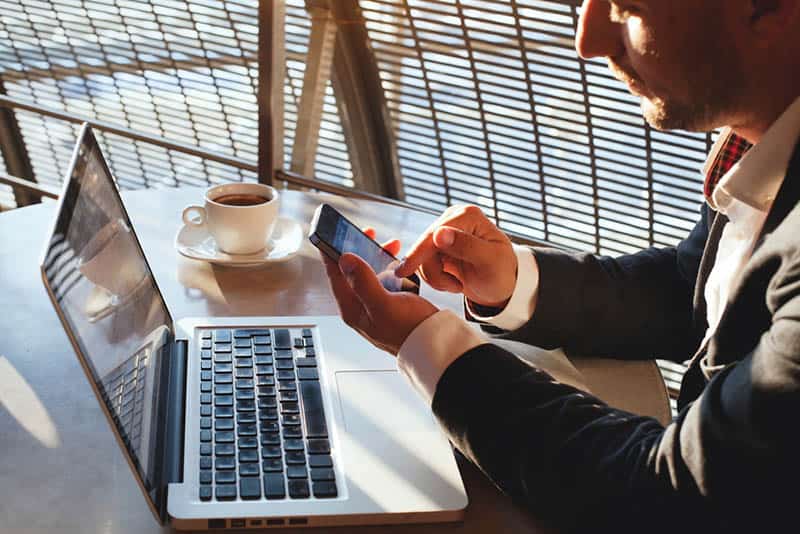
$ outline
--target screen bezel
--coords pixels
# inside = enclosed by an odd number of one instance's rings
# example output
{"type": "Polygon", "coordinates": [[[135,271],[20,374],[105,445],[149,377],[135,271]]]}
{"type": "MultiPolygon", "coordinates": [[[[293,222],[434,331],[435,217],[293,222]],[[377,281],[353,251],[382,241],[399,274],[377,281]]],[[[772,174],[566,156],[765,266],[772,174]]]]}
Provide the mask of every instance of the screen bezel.
{"type": "MultiPolygon", "coordinates": [[[[316,210],[310,226],[309,240],[335,262],[338,262],[342,252],[332,245],[333,239],[331,232],[335,231],[338,222],[342,221],[357,231],[365,240],[373,245],[383,255],[393,261],[398,260],[395,256],[386,251],[382,246],[362,231],[359,227],[330,205],[323,202],[316,210]]],[[[415,273],[403,279],[411,283],[403,285],[402,290],[419,294],[420,281],[415,273]]]]}
{"type": "MultiPolygon", "coordinates": [[[[81,156],[81,149],[90,150],[96,147],[101,156],[100,161],[103,167],[105,177],[110,178],[110,185],[114,199],[118,204],[125,222],[129,228],[133,227],[116,184],[89,123],[83,123],[64,179],[64,183],[57,204],[55,217],[40,258],[40,274],[52,304],[110,427],[143,495],[151,511],[158,522],[163,525],[167,520],[167,482],[164,475],[164,463],[161,456],[153,471],[152,494],[147,490],[147,486],[137,466],[138,461],[132,456],[114,420],[114,416],[103,399],[103,393],[97,384],[100,379],[97,375],[91,362],[85,354],[79,340],[61,309],[58,298],[46,272],[48,255],[56,230],[71,221],[72,214],[68,208],[70,199],[76,198],[80,190],[80,183],[72,177],[81,156]]],[[[160,300],[166,317],[167,337],[164,347],[168,350],[174,343],[174,320],[169,310],[135,231],[131,233],[136,247],[152,278],[154,292],[160,300]]],[[[157,421],[156,450],[162,449],[166,436],[166,422],[159,417],[157,421]]],[[[169,365],[170,356],[168,352],[160,359],[161,367],[153,370],[161,377],[166,376],[169,365]]],[[[159,396],[165,403],[168,398],[167,391],[160,391],[159,396]]],[[[159,385],[162,389],[168,387],[168,381],[159,379],[159,385]]]]}

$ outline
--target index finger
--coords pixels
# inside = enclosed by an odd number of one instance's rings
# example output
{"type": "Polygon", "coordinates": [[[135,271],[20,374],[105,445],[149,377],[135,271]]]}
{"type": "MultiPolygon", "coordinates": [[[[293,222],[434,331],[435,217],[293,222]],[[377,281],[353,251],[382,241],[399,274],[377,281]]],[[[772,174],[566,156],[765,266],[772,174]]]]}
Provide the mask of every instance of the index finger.
{"type": "Polygon", "coordinates": [[[395,271],[395,275],[399,277],[405,277],[409,276],[413,273],[424,263],[430,258],[437,254],[437,250],[433,240],[433,232],[426,232],[411,248],[402,262],[395,271]]]}

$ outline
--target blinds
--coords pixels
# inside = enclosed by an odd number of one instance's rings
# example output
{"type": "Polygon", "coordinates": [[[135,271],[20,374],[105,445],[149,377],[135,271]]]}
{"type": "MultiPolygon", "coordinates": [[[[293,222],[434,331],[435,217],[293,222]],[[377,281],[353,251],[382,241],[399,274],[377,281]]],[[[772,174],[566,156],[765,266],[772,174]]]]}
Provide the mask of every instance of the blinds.
{"type": "MultiPolygon", "coordinates": [[[[122,0],[51,0],[0,0],[0,65],[8,94],[59,110],[64,110],[248,160],[255,161],[257,152],[257,108],[255,94],[257,75],[257,0],[229,0],[223,4],[209,0],[155,0],[147,3],[122,0]]],[[[192,184],[256,178],[232,168],[115,135],[100,135],[113,172],[123,188],[192,184]]],[[[64,174],[76,135],[76,126],[18,110],[17,116],[37,179],[42,182],[58,182],[64,174]]]]}
{"type": "Polygon", "coordinates": [[[630,252],[651,245],[671,245],[686,235],[696,220],[701,193],[700,168],[711,142],[710,136],[685,133],[660,133],[649,128],[642,120],[637,100],[609,73],[604,61],[582,61],[575,56],[574,37],[580,2],[576,0],[360,0],[393,122],[406,198],[411,203],[439,210],[453,203],[476,203],[505,230],[576,249],[608,253],[630,252]]]}

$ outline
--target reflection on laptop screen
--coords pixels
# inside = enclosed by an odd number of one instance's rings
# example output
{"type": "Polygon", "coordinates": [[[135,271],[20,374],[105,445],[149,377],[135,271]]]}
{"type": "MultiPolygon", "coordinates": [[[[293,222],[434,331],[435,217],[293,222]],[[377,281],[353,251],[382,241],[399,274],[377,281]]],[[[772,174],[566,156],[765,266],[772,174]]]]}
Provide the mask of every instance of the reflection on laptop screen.
{"type": "Polygon", "coordinates": [[[45,253],[44,273],[62,318],[66,322],[99,391],[109,411],[147,491],[152,492],[158,462],[155,460],[160,438],[156,423],[162,400],[158,397],[162,355],[171,336],[171,320],[134,234],[98,145],[90,130],[84,129],[61,205],[52,239],[45,253]]]}

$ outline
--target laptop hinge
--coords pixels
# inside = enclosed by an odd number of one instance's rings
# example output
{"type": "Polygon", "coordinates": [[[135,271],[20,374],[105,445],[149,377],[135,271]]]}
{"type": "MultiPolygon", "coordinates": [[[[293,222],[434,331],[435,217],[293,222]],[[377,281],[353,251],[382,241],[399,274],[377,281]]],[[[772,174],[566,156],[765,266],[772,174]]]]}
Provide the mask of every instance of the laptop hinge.
{"type": "Polygon", "coordinates": [[[166,520],[166,489],[170,483],[183,481],[183,460],[186,386],[186,374],[188,343],[184,340],[176,340],[172,346],[172,352],[169,359],[169,367],[167,376],[168,386],[168,395],[166,407],[164,430],[165,434],[162,477],[164,490],[163,508],[163,515],[166,520]]]}

